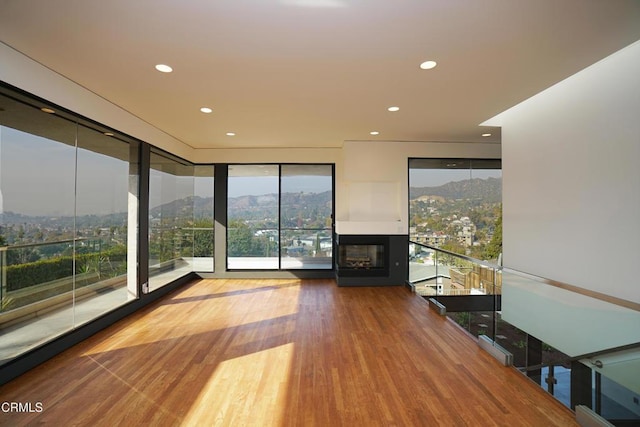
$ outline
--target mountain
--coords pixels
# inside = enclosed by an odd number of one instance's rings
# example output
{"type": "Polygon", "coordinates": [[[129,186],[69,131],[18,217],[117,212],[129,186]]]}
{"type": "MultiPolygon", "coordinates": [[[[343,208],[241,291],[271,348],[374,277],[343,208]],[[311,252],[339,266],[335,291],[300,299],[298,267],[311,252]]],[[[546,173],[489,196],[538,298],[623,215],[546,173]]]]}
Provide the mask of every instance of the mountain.
{"type": "Polygon", "coordinates": [[[190,217],[192,212],[195,218],[209,217],[212,215],[213,207],[213,198],[204,198],[197,196],[190,196],[188,197],[172,201],[150,209],[149,213],[151,217],[158,218],[162,216],[167,217],[190,217]]]}
{"type": "MultiPolygon", "coordinates": [[[[278,194],[266,194],[264,195],[249,195],[229,198],[227,202],[229,218],[239,217],[245,219],[262,219],[271,217],[278,212],[278,194]]],[[[330,191],[319,193],[305,193],[301,192],[281,194],[281,209],[287,209],[291,216],[297,216],[299,210],[313,211],[325,216],[331,215],[332,195],[330,191]]],[[[210,217],[213,207],[213,198],[204,198],[196,196],[177,200],[156,207],[150,210],[150,216],[157,218],[161,216],[183,216],[190,212],[193,203],[193,214],[195,218],[210,217]]]]}
{"type": "MultiPolygon", "coordinates": [[[[291,218],[300,216],[305,218],[310,216],[319,217],[327,217],[331,215],[332,195],[331,191],[327,191],[319,193],[289,192],[280,194],[281,205],[280,209],[283,216],[291,218]]],[[[277,216],[278,208],[278,194],[266,194],[268,195],[251,196],[251,195],[232,198],[228,199],[228,210],[229,218],[237,218],[257,220],[277,216]]]]}
{"type": "Polygon", "coordinates": [[[439,196],[448,199],[481,199],[488,203],[500,203],[502,198],[502,178],[491,178],[484,179],[476,178],[468,180],[450,182],[440,186],[432,187],[410,187],[409,195],[410,201],[423,196],[439,196]]]}

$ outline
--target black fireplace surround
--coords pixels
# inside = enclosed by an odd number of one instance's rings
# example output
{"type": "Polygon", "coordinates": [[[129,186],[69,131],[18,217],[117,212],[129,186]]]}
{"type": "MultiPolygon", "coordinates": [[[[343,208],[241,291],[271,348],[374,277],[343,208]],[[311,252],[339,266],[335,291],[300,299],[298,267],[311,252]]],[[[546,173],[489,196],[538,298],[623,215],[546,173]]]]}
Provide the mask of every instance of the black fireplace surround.
{"type": "Polygon", "coordinates": [[[388,276],[389,268],[389,237],[382,236],[344,235],[339,237],[337,255],[337,272],[338,276],[352,277],[365,277],[388,276]]]}
{"type": "Polygon", "coordinates": [[[339,286],[374,286],[401,285],[405,283],[407,272],[408,235],[366,235],[338,234],[335,239],[336,245],[336,279],[339,286]]]}

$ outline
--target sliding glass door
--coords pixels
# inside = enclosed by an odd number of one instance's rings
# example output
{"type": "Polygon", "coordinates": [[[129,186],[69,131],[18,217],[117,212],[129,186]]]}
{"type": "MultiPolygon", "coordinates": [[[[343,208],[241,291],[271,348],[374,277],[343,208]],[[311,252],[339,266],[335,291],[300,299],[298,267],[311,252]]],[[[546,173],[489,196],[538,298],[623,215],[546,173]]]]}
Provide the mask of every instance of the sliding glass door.
{"type": "Polygon", "coordinates": [[[240,269],[270,270],[285,269],[332,269],[333,227],[332,217],[333,209],[333,166],[322,164],[264,165],[229,165],[228,170],[227,228],[227,268],[231,270],[240,269]]]}
{"type": "Polygon", "coordinates": [[[332,269],[332,260],[333,236],[332,230],[333,192],[333,180],[332,167],[328,165],[303,165],[281,165],[280,227],[281,269],[332,269]]]}
{"type": "Polygon", "coordinates": [[[279,269],[278,221],[279,165],[230,165],[228,169],[227,234],[227,269],[279,269]]]}

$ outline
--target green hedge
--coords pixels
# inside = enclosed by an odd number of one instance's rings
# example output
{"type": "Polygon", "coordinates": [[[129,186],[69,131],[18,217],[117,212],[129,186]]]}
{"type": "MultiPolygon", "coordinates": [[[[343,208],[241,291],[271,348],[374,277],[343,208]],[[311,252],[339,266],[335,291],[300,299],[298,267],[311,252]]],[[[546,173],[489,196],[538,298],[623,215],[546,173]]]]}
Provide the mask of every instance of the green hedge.
{"type": "MultiPolygon", "coordinates": [[[[7,267],[7,291],[13,291],[72,276],[73,266],[73,256],[62,256],[56,258],[36,261],[29,263],[13,265],[7,267]]],[[[93,263],[98,263],[101,258],[107,263],[121,262],[126,261],[126,248],[115,248],[99,253],[80,254],[76,256],[76,273],[81,273],[85,267],[93,263]]]]}

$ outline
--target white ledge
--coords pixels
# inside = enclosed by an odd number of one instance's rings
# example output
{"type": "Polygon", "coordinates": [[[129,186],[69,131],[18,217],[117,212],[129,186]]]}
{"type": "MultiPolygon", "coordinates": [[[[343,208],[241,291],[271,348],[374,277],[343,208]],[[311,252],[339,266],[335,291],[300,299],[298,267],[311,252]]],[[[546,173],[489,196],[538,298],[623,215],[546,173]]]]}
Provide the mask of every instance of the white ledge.
{"type": "Polygon", "coordinates": [[[369,221],[336,221],[335,228],[337,234],[350,234],[373,235],[377,234],[386,235],[397,235],[406,234],[403,223],[399,220],[369,221]]]}

